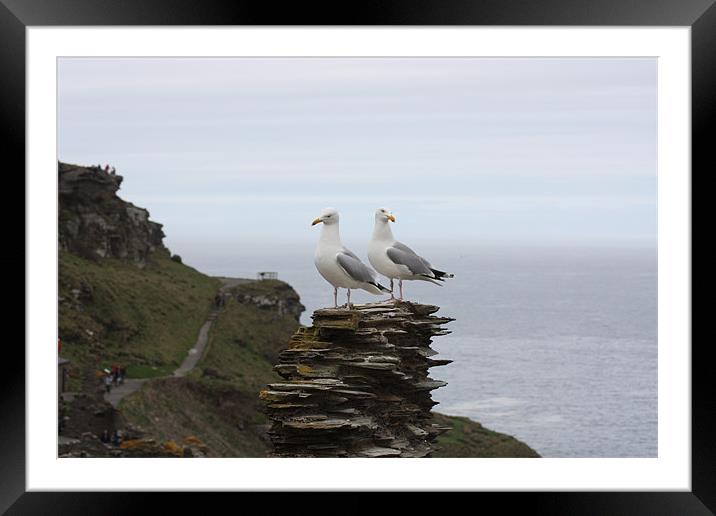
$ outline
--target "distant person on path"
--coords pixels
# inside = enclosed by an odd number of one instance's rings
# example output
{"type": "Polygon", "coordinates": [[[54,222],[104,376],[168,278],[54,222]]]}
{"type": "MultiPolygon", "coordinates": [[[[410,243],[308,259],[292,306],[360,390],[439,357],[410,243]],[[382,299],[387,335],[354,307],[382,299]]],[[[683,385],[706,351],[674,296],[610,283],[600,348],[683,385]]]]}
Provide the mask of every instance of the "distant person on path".
{"type": "Polygon", "coordinates": [[[114,166],[112,166],[110,171],[111,175],[116,175],[116,170],[114,166]]]}
{"type": "Polygon", "coordinates": [[[106,164],[104,169],[105,173],[109,174],[110,165],[106,164]]]}
{"type": "Polygon", "coordinates": [[[102,434],[100,440],[102,441],[100,442],[107,443],[107,445],[110,441],[110,438],[109,433],[107,429],[105,429],[102,434]]]}
{"type": "Polygon", "coordinates": [[[221,306],[221,297],[217,294],[214,299],[214,303],[217,308],[221,306]]]}
{"type": "Polygon", "coordinates": [[[106,377],[105,375],[105,385],[106,393],[110,393],[111,389],[112,381],[112,379],[111,375],[107,375],[106,377]]]}
{"type": "Polygon", "coordinates": [[[114,434],[112,438],[112,444],[115,446],[119,446],[121,442],[121,436],[118,430],[115,430],[114,434]]]}

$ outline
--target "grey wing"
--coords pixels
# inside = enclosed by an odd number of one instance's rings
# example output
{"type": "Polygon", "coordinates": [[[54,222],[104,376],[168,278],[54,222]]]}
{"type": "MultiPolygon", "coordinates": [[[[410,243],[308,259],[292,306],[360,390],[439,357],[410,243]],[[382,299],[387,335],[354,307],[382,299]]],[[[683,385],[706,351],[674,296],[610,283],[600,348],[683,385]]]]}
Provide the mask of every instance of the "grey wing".
{"type": "Polygon", "coordinates": [[[400,242],[395,241],[392,246],[400,250],[405,251],[409,253],[416,254],[412,249],[405,245],[400,242]]]}
{"type": "Polygon", "coordinates": [[[371,269],[361,262],[359,258],[349,251],[345,250],[338,253],[337,258],[338,263],[349,276],[356,281],[368,283],[376,283],[375,273],[371,269]]]}
{"type": "Polygon", "coordinates": [[[401,243],[396,241],[397,242],[394,242],[392,247],[394,247],[398,249],[406,252],[413,255],[417,256],[428,268],[428,269],[432,269],[431,265],[427,260],[420,256],[407,246],[401,243]]]}
{"type": "Polygon", "coordinates": [[[396,242],[391,247],[387,249],[387,255],[394,263],[406,266],[413,274],[424,275],[433,277],[433,273],[431,269],[430,264],[405,245],[396,242]]]}

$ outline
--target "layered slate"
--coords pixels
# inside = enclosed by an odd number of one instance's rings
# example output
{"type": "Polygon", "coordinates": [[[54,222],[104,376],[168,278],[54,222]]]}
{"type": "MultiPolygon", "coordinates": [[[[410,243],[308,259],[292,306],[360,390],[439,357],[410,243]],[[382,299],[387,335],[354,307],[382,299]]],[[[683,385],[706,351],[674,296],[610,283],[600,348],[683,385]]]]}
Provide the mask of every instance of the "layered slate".
{"type": "Polygon", "coordinates": [[[447,384],[428,377],[428,368],[452,362],[433,358],[438,353],[430,347],[432,337],[451,333],[440,326],[454,319],[434,315],[440,307],[400,301],[355,305],[349,310],[344,308],[315,310],[312,327],[299,329],[290,341],[288,349],[282,351],[275,369],[285,380],[271,384],[260,393],[272,423],[269,434],[274,447],[274,455],[281,457],[426,457],[432,450],[432,443],[446,428],[431,424],[431,408],[437,403],[432,400],[431,391],[447,384]]]}

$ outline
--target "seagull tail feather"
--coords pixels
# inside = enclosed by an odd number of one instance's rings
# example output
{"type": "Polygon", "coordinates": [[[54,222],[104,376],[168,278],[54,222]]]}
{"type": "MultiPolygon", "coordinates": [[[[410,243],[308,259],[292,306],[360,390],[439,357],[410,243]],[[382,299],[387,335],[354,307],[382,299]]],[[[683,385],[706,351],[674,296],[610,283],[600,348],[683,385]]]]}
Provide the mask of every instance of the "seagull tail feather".
{"type": "Polygon", "coordinates": [[[453,278],[454,274],[434,269],[431,268],[432,273],[434,274],[435,278],[436,279],[444,281],[444,278],[453,278]]]}

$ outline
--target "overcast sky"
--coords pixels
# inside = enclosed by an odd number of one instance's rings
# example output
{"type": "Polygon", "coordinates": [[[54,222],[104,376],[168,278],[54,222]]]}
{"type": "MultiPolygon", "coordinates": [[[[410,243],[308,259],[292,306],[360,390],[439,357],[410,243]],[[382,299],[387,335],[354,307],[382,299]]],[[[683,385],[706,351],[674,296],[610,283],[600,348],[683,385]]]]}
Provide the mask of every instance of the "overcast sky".
{"type": "Polygon", "coordinates": [[[656,197],[657,61],[651,58],[581,59],[445,59],[93,59],[67,58],[59,60],[59,160],[84,165],[110,163],[125,178],[119,196],[149,210],[153,219],[164,224],[169,247],[178,252],[223,241],[274,240],[315,242],[317,230],[309,224],[325,205],[340,209],[344,241],[362,243],[370,237],[375,207],[389,206],[399,219],[394,230],[406,242],[424,241],[654,244],[656,240],[656,197]]]}

